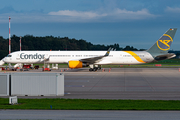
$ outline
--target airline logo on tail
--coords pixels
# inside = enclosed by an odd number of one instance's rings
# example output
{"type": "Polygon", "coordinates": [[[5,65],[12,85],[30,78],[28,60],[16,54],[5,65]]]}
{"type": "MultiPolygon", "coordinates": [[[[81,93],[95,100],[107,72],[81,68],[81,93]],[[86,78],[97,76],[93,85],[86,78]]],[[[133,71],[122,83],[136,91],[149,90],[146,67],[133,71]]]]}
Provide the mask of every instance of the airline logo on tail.
{"type": "Polygon", "coordinates": [[[173,41],[173,39],[171,38],[172,37],[166,34],[164,34],[157,42],[157,44],[158,48],[165,51],[170,49],[170,46],[173,41]]]}

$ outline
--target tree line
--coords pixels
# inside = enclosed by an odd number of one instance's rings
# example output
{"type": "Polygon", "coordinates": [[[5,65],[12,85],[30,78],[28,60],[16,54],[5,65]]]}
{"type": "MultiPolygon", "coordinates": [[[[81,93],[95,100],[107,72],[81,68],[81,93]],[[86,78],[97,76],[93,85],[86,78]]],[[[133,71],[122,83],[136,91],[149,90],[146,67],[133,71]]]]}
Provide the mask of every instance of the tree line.
{"type": "MultiPolygon", "coordinates": [[[[22,48],[22,50],[77,50],[81,51],[90,50],[108,50],[109,47],[116,49],[117,51],[122,50],[126,51],[130,50],[135,51],[139,50],[137,49],[132,46],[120,47],[118,43],[116,43],[113,45],[101,45],[99,44],[95,45],[90,42],[86,42],[88,41],[82,39],[78,40],[77,40],[74,38],[71,39],[67,37],[56,37],[50,36],[40,37],[36,37],[32,35],[26,35],[21,38],[22,48]]],[[[0,37],[0,59],[1,59],[8,55],[9,51],[9,39],[4,39],[1,35],[0,37]]],[[[20,37],[13,35],[11,38],[11,52],[18,51],[20,50],[20,37]]],[[[144,49],[139,49],[142,50],[144,49]]]]}

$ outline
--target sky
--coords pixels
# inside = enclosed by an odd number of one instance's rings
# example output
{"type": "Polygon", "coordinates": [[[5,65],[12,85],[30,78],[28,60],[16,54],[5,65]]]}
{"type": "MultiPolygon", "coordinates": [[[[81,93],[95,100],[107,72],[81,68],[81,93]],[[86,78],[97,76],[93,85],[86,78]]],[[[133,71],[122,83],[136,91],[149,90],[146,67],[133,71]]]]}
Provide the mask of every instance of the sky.
{"type": "MultiPolygon", "coordinates": [[[[82,39],[93,44],[98,44],[111,45],[117,43],[122,47],[129,45],[139,49],[147,49],[151,47],[169,28],[180,28],[180,0],[0,0],[0,35],[7,39],[9,36],[9,21],[8,17],[11,16],[11,35],[22,36],[27,35],[40,36],[44,36],[65,37],[74,38],[78,40],[82,39]]],[[[180,50],[180,30],[177,30],[174,40],[171,46],[171,50],[180,50]]]]}

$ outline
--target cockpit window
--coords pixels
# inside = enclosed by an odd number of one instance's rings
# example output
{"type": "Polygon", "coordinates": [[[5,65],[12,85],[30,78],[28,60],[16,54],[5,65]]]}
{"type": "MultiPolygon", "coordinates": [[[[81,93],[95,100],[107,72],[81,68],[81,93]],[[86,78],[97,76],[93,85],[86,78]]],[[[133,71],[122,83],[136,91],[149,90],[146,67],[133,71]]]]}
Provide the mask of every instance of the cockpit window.
{"type": "Polygon", "coordinates": [[[12,55],[8,55],[7,57],[12,57],[12,55]]]}

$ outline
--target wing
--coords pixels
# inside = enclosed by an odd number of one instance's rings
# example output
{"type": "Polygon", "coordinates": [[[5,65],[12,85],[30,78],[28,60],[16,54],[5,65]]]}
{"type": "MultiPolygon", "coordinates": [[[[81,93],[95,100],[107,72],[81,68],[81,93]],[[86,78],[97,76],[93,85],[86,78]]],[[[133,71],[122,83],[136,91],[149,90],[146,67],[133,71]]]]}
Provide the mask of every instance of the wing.
{"type": "Polygon", "coordinates": [[[112,49],[110,48],[109,48],[105,55],[101,56],[88,58],[82,59],[79,60],[82,61],[84,63],[94,64],[95,63],[99,61],[103,58],[109,56],[109,54],[112,49]]]}

